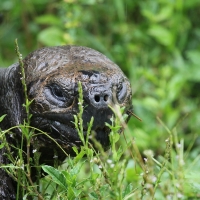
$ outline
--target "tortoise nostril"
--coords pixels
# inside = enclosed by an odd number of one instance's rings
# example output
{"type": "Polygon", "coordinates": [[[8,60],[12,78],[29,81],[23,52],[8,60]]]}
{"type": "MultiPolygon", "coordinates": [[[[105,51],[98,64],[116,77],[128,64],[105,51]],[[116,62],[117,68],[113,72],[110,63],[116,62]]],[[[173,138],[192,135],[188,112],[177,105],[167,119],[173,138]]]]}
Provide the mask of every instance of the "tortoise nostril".
{"type": "Polygon", "coordinates": [[[104,101],[108,101],[108,95],[105,95],[104,97],[104,101]]]}
{"type": "Polygon", "coordinates": [[[102,102],[100,103],[107,102],[109,98],[109,95],[105,94],[107,95],[103,95],[99,94],[101,95],[97,94],[94,96],[94,101],[97,103],[99,103],[102,102]]]}
{"type": "Polygon", "coordinates": [[[100,100],[100,96],[99,95],[95,95],[94,98],[96,102],[99,102],[100,100]]]}

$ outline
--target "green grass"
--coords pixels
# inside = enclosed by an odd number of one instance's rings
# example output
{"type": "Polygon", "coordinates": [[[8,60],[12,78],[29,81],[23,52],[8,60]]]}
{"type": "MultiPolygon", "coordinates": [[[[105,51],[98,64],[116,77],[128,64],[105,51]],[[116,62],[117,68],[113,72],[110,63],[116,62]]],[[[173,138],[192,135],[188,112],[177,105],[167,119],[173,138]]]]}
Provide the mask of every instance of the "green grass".
{"type": "MultiPolygon", "coordinates": [[[[178,137],[177,126],[170,130],[160,118],[156,118],[168,136],[159,144],[165,149],[163,154],[158,154],[150,149],[146,149],[142,152],[138,149],[137,142],[132,136],[134,131],[130,130],[125,123],[127,116],[123,114],[124,109],[117,106],[113,109],[115,116],[113,116],[111,125],[107,124],[111,131],[110,136],[111,148],[106,153],[99,143],[93,138],[94,143],[98,149],[94,149],[88,140],[92,135],[91,129],[93,121],[93,116],[88,126],[87,136],[83,137],[83,121],[82,117],[83,111],[83,96],[81,83],[79,81],[79,113],[74,118],[74,122],[80,138],[83,144],[80,151],[73,147],[77,155],[73,158],[67,157],[64,163],[58,167],[38,164],[39,153],[35,147],[34,158],[30,157],[30,147],[31,141],[38,133],[47,135],[47,134],[30,126],[31,115],[29,113],[29,107],[31,103],[27,99],[25,105],[28,117],[24,124],[5,131],[1,131],[0,137],[2,142],[0,148],[6,148],[7,152],[7,156],[11,163],[5,165],[1,165],[12,178],[17,181],[17,199],[44,199],[48,200],[69,199],[114,199],[112,200],[141,199],[174,199],[198,199],[200,194],[199,168],[200,162],[200,157],[193,148],[194,140],[190,144],[185,150],[184,143],[184,139],[178,137]],[[20,128],[22,131],[22,139],[20,144],[16,148],[11,144],[6,143],[5,134],[9,134],[14,128],[20,128]],[[38,171],[42,169],[42,173],[47,172],[46,176],[42,177],[41,173],[37,173],[40,175],[35,183],[31,180],[31,167],[37,167],[38,171]],[[18,155],[14,157],[10,149],[11,146],[16,149],[18,155]],[[118,133],[121,128],[126,129],[125,133],[118,133]],[[26,152],[23,151],[23,144],[26,144],[26,152]]],[[[25,82],[22,80],[24,86],[24,91],[26,92],[25,82]]],[[[22,70],[23,77],[25,79],[24,71],[22,70]]],[[[1,116],[1,122],[5,116],[1,116]]],[[[22,69],[23,65],[21,61],[22,69]]]]}
{"type": "MultiPolygon", "coordinates": [[[[199,0],[183,1],[159,0],[155,1],[143,0],[125,0],[61,1],[27,1],[22,4],[13,0],[1,0],[0,5],[0,24],[2,28],[0,32],[0,66],[8,66],[18,60],[14,51],[13,40],[19,38],[20,49],[24,55],[42,46],[73,44],[91,47],[105,54],[121,67],[128,77],[132,85],[134,112],[142,119],[142,123],[133,117],[125,128],[125,133],[120,135],[115,147],[107,152],[101,151],[101,155],[96,155],[95,152],[91,153],[94,159],[90,163],[91,157],[82,157],[86,150],[76,158],[68,158],[63,166],[59,168],[73,174],[68,176],[76,180],[73,186],[75,195],[87,199],[89,195],[98,195],[98,198],[119,198],[111,195],[116,195],[125,199],[162,199],[199,199],[200,193],[199,171],[200,165],[199,135],[200,113],[199,107],[200,99],[199,91],[200,75],[199,65],[200,61],[200,42],[199,13],[200,5],[199,0]],[[113,158],[114,153],[122,155],[117,162],[113,158]],[[101,164],[102,168],[97,167],[101,164]],[[112,186],[108,185],[111,181],[112,186]]],[[[45,191],[51,195],[52,190],[57,197],[62,190],[49,175],[36,189],[41,195],[45,191]],[[47,187],[50,182],[51,186],[47,187]]],[[[16,169],[22,167],[27,168],[27,163],[19,158],[11,158],[12,165],[7,169],[16,174],[16,169]]],[[[22,170],[24,179],[21,183],[26,183],[30,184],[26,177],[27,171],[22,170]]],[[[40,131],[29,127],[28,135],[32,129],[33,136],[40,131]]],[[[29,186],[30,190],[25,190],[23,194],[34,192],[33,187],[29,186]]],[[[8,134],[9,130],[1,132],[1,138],[8,134]]],[[[6,147],[6,142],[0,145],[6,147]]],[[[34,154],[37,160],[38,152],[34,154]]],[[[118,121],[119,125],[125,126],[118,121]]],[[[69,195],[74,193],[68,191],[69,195]]],[[[27,136],[23,135],[25,140],[27,136]]]]}
{"type": "MultiPolygon", "coordinates": [[[[11,158],[11,164],[1,167],[5,168],[8,173],[18,181],[19,186],[23,186],[23,190],[24,200],[28,196],[41,196],[32,199],[111,199],[198,199],[200,194],[199,168],[200,162],[200,156],[195,157],[195,151],[189,149],[184,151],[184,139],[179,139],[176,128],[169,130],[159,118],[160,123],[165,129],[168,134],[168,138],[159,145],[165,146],[165,151],[164,155],[157,155],[151,150],[146,150],[141,154],[137,146],[137,142],[127,137],[131,135],[130,130],[126,130],[125,136],[119,135],[117,131],[124,124],[123,120],[117,116],[110,127],[112,131],[110,135],[111,145],[111,149],[105,153],[101,147],[99,153],[91,147],[87,140],[82,137],[84,145],[79,153],[75,148],[77,154],[75,158],[67,158],[62,166],[55,168],[51,166],[43,165],[39,166],[49,175],[39,180],[39,187],[31,181],[29,176],[31,164],[26,162],[22,154],[22,149],[18,149],[18,158],[11,158]],[[119,143],[126,138],[125,145],[119,143]]],[[[81,125],[78,120],[81,120],[81,111],[75,121],[77,129],[83,134],[81,125]]],[[[23,125],[21,127],[25,135],[27,126],[23,125]]],[[[29,137],[33,137],[32,130],[29,137]]],[[[88,129],[92,126],[92,120],[88,129]]],[[[1,138],[5,134],[1,132],[1,138]]],[[[7,155],[10,159],[12,155],[7,155]]],[[[79,99],[81,103],[83,101],[79,99]]]]}

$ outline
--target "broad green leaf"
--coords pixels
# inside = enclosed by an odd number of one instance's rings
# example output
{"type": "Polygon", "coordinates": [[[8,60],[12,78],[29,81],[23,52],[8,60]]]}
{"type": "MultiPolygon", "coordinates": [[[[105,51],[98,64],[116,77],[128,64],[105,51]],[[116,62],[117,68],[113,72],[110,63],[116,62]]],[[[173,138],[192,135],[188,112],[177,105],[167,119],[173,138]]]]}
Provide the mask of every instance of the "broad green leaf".
{"type": "Polygon", "coordinates": [[[68,185],[72,185],[73,183],[73,177],[72,176],[68,171],[64,170],[61,172],[65,177],[66,181],[68,185]]]}
{"type": "Polygon", "coordinates": [[[0,149],[2,149],[5,145],[4,141],[3,143],[0,144],[0,149]]]}
{"type": "Polygon", "coordinates": [[[52,27],[47,28],[42,31],[38,34],[38,40],[45,45],[50,46],[62,45],[64,42],[64,40],[63,36],[64,32],[60,29],[56,27],[52,26],[52,27]]]}
{"type": "Polygon", "coordinates": [[[0,122],[2,122],[6,115],[6,114],[2,115],[0,118],[0,122]]]}
{"type": "Polygon", "coordinates": [[[94,5],[96,2],[96,0],[80,0],[80,3],[86,5],[94,5]]]}
{"type": "Polygon", "coordinates": [[[173,12],[173,7],[171,6],[167,6],[163,7],[162,9],[160,9],[158,13],[151,12],[153,11],[147,8],[142,11],[143,15],[147,18],[153,22],[160,22],[164,20],[166,20],[170,18],[173,12]]]}
{"type": "Polygon", "coordinates": [[[174,40],[172,32],[163,26],[157,25],[152,25],[150,29],[148,31],[149,35],[150,35],[156,39],[160,44],[167,46],[172,46],[174,41],[174,40]]]}
{"type": "Polygon", "coordinates": [[[80,195],[82,191],[83,190],[79,190],[74,187],[69,187],[67,196],[69,200],[70,199],[75,199],[75,197],[81,196],[80,195]]]}
{"type": "Polygon", "coordinates": [[[65,176],[59,171],[56,169],[52,167],[47,165],[43,165],[42,168],[47,174],[51,176],[52,180],[55,182],[61,187],[65,190],[67,190],[68,185],[67,184],[65,176]]]}
{"type": "Polygon", "coordinates": [[[47,15],[42,15],[38,17],[35,19],[36,23],[41,24],[56,25],[61,25],[61,22],[59,18],[55,16],[50,14],[45,14],[47,15]]]}
{"type": "Polygon", "coordinates": [[[192,63],[199,66],[200,60],[200,51],[198,50],[191,50],[187,52],[187,56],[192,63]]]}
{"type": "Polygon", "coordinates": [[[125,8],[124,10],[125,2],[120,0],[116,0],[113,2],[116,9],[116,13],[117,13],[120,20],[122,22],[126,19],[125,8]]]}
{"type": "Polygon", "coordinates": [[[23,200],[27,200],[27,198],[29,194],[28,193],[23,196],[23,200]]]}
{"type": "Polygon", "coordinates": [[[98,200],[99,199],[99,195],[97,193],[93,192],[92,192],[88,194],[92,199],[97,199],[98,200]]]}
{"type": "Polygon", "coordinates": [[[130,184],[128,184],[123,192],[123,197],[124,197],[129,194],[130,194],[133,189],[133,186],[131,182],[130,184]]]}
{"type": "Polygon", "coordinates": [[[94,184],[95,184],[97,179],[100,175],[101,174],[97,173],[93,172],[91,175],[91,183],[94,184]]]}

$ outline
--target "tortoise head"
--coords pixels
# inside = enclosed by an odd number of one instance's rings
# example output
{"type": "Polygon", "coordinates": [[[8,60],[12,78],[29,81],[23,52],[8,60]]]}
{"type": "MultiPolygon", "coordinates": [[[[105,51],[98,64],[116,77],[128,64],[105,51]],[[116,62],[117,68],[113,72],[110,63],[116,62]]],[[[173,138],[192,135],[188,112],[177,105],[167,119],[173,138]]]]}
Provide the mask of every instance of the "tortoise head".
{"type": "MultiPolygon", "coordinates": [[[[74,124],[74,116],[79,112],[78,105],[78,82],[81,82],[83,93],[84,106],[83,119],[83,126],[84,134],[86,134],[88,125],[93,115],[94,119],[92,129],[96,138],[105,148],[109,146],[109,136],[110,130],[105,124],[105,122],[111,124],[111,118],[113,113],[109,106],[110,105],[118,105],[121,107],[125,107],[125,113],[132,108],[131,97],[132,97],[130,83],[119,67],[102,54],[90,48],[74,46],[63,46],[61,47],[49,47],[40,49],[32,53],[24,59],[24,63],[26,76],[26,80],[28,91],[28,96],[30,100],[34,99],[34,100],[30,108],[32,114],[31,125],[44,131],[57,141],[69,154],[73,154],[72,146],[80,147],[81,142],[74,124]]],[[[46,155],[50,155],[56,145],[44,135],[38,138],[41,143],[41,147],[46,155]]],[[[59,153],[58,157],[62,158],[63,154],[59,153]]]]}

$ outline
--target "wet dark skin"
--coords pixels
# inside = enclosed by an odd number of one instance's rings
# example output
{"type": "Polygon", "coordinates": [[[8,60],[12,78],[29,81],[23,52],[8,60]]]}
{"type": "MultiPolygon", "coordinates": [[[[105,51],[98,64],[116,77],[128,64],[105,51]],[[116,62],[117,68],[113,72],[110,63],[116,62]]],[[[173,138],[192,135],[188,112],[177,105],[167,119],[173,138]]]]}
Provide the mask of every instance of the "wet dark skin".
{"type": "MultiPolygon", "coordinates": [[[[25,70],[28,99],[33,101],[30,107],[30,111],[32,115],[31,122],[31,126],[38,128],[47,133],[57,141],[68,154],[73,155],[72,146],[80,147],[81,143],[73,123],[74,117],[78,112],[78,81],[82,83],[84,104],[83,123],[85,134],[87,129],[87,125],[93,115],[94,121],[92,129],[96,138],[106,149],[109,145],[109,134],[110,130],[105,126],[105,122],[111,123],[110,119],[113,113],[108,105],[118,105],[126,108],[124,112],[128,113],[132,108],[131,99],[132,97],[130,83],[119,67],[102,54],[90,48],[74,46],[63,46],[61,47],[49,47],[40,49],[30,54],[23,60],[25,70]]],[[[0,125],[1,129],[4,130],[17,125],[22,124],[27,115],[22,105],[24,102],[23,88],[21,83],[20,64],[14,64],[8,68],[0,70],[0,116],[7,113],[6,117],[0,125]]],[[[53,157],[57,151],[58,159],[62,161],[66,156],[55,143],[44,135],[39,135],[36,139],[39,145],[41,154],[40,163],[46,163],[53,166],[53,157]]],[[[12,179],[0,168],[0,199],[5,200],[15,199],[15,193],[16,189],[12,179]]],[[[0,163],[6,164],[8,161],[4,155],[6,149],[0,149],[0,163]]],[[[16,130],[15,140],[20,139],[20,130],[16,130]]],[[[10,144],[13,140],[8,134],[7,140],[10,144]]]]}

